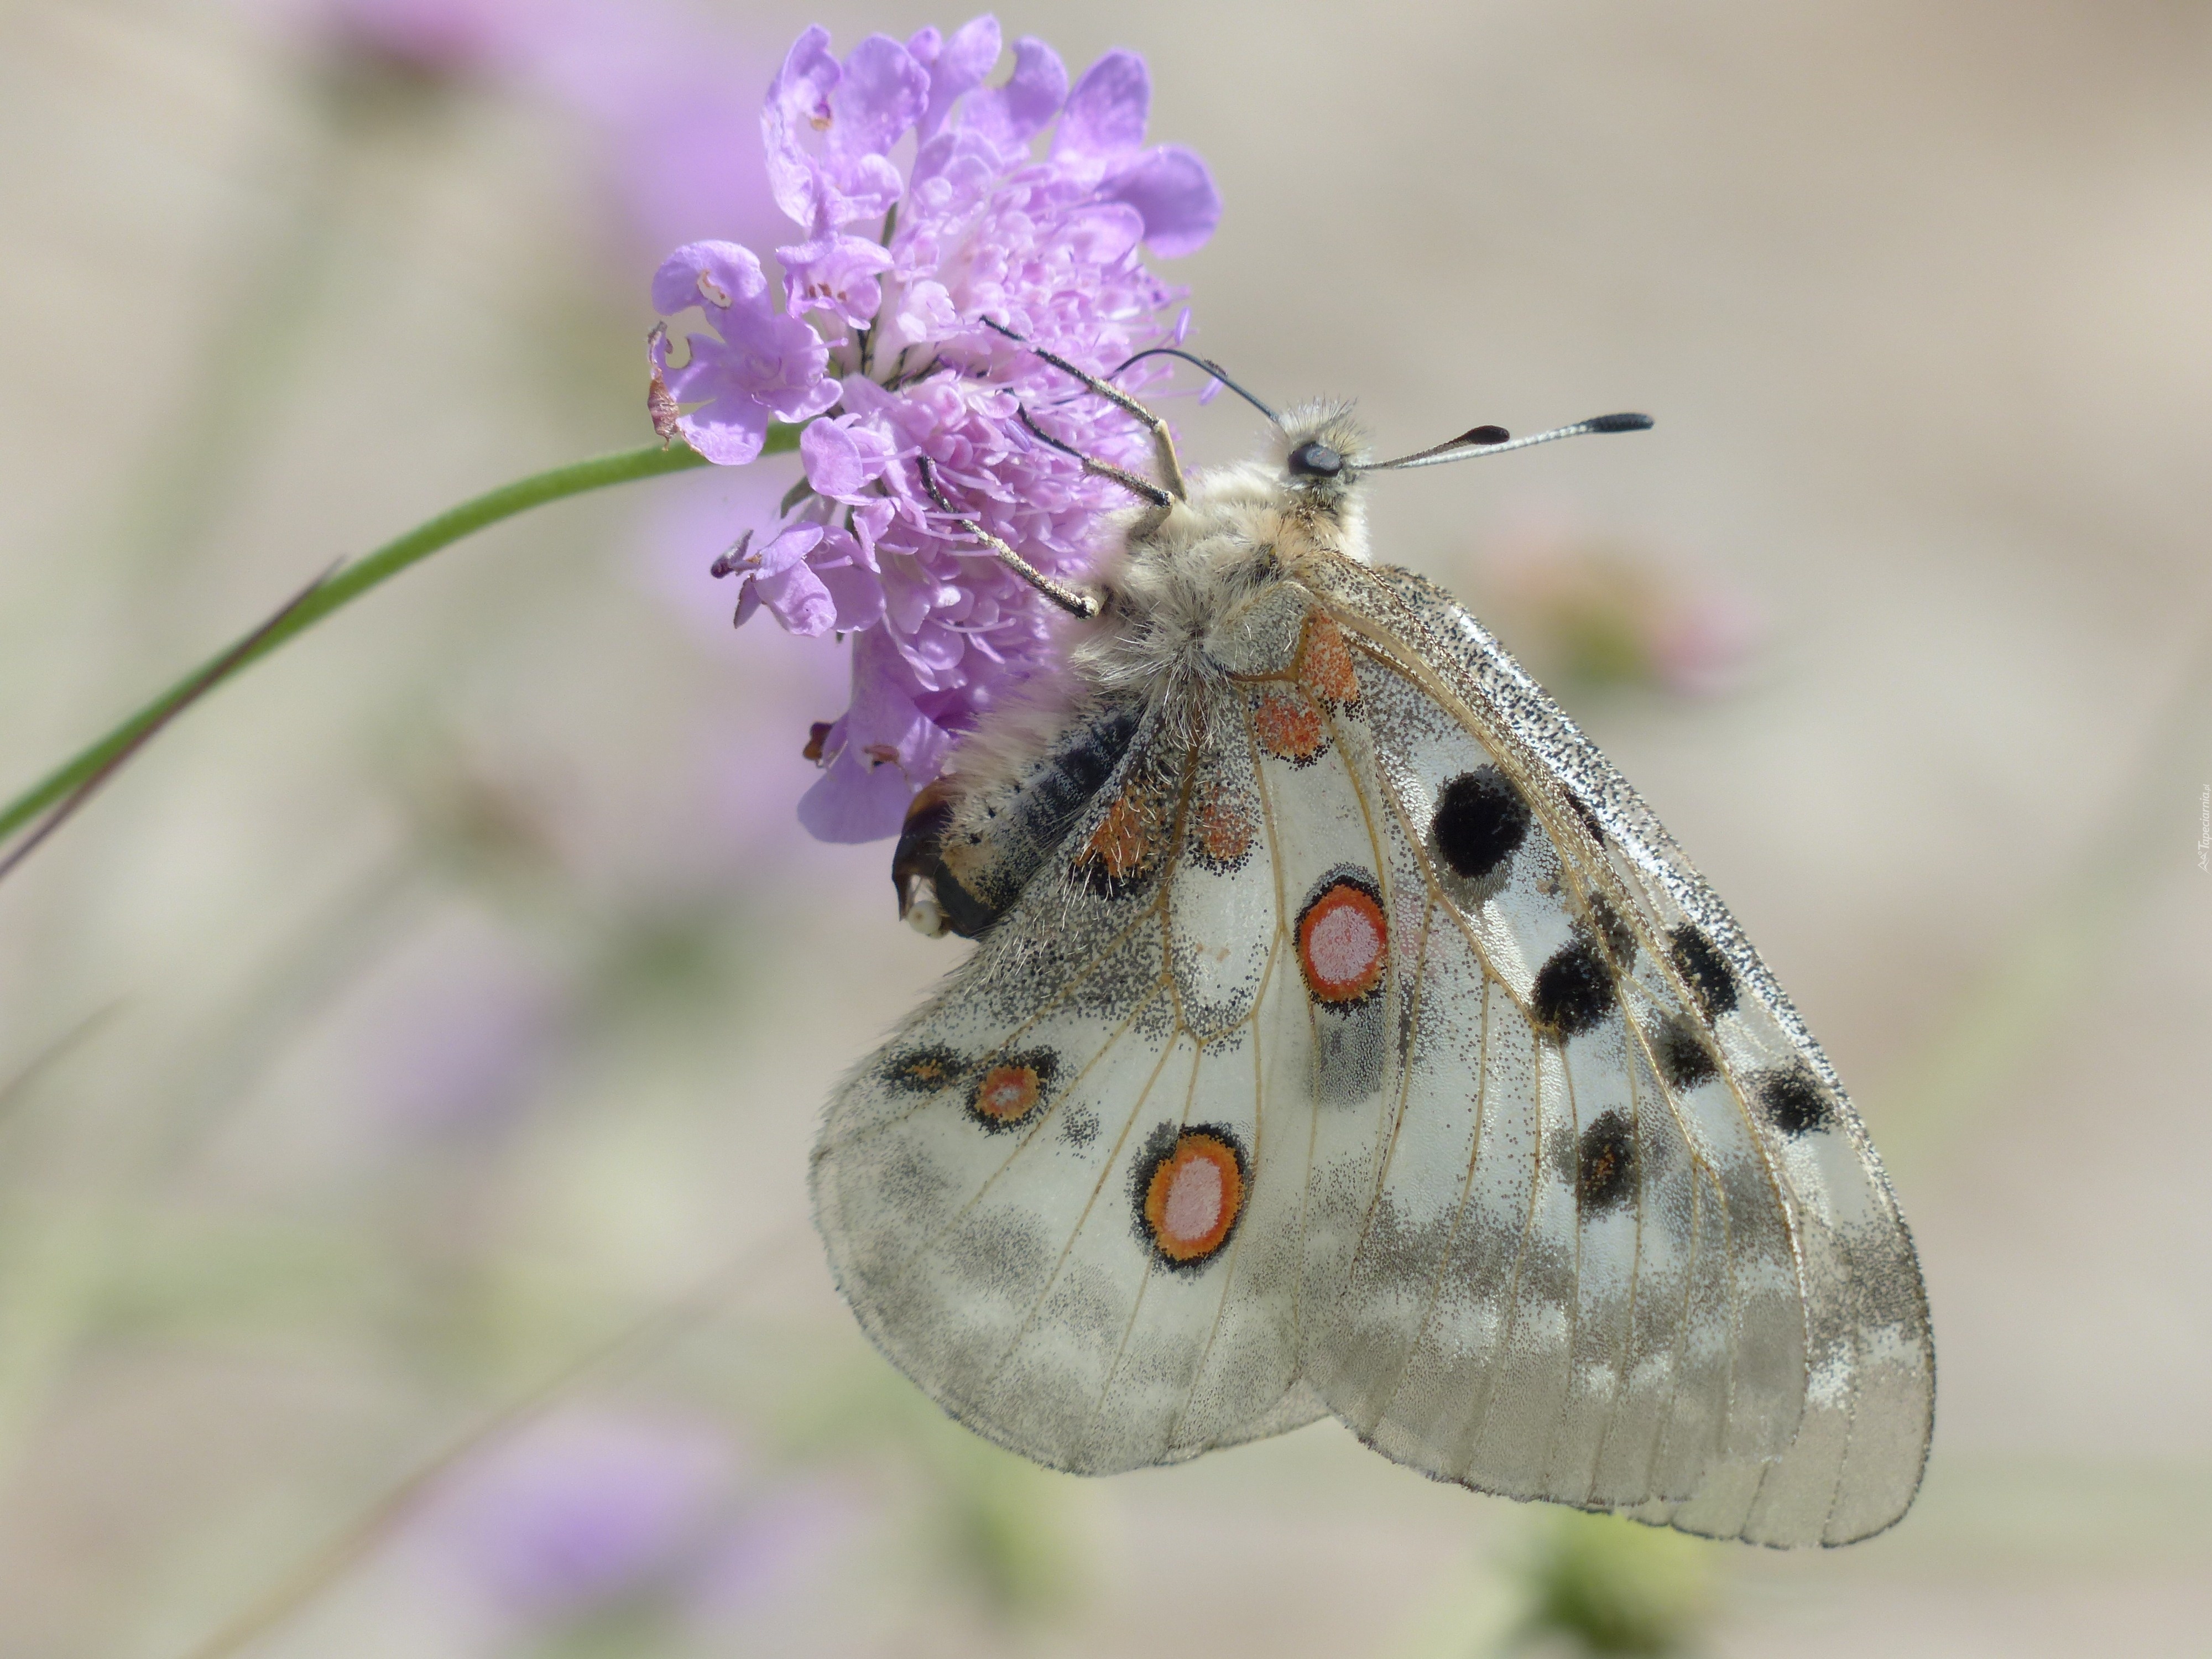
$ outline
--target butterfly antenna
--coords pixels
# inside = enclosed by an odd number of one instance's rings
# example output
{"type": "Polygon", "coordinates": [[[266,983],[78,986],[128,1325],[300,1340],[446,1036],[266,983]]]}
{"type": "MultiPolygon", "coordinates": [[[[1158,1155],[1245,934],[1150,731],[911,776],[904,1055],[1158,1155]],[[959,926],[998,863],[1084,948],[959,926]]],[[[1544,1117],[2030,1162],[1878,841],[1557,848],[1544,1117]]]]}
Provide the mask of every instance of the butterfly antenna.
{"type": "Polygon", "coordinates": [[[1584,434],[1644,430],[1655,425],[1652,416],[1638,413],[1620,413],[1601,416],[1514,440],[1504,428],[1492,425],[1480,426],[1443,443],[1382,463],[1370,464],[1361,471],[1407,470],[1496,454],[1584,434]]]}
{"type": "Polygon", "coordinates": [[[1175,357],[1204,369],[1216,381],[1252,405],[1273,422],[1280,424],[1275,411],[1231,379],[1218,363],[1175,347],[1154,347],[1135,354],[1111,370],[1106,378],[1112,380],[1144,358],[1164,355],[1175,357]]]}
{"type": "Polygon", "coordinates": [[[1143,422],[1152,434],[1156,459],[1164,488],[1174,498],[1182,499],[1188,494],[1170,432],[1164,419],[1139,401],[1061,356],[1033,343],[1005,325],[986,316],[978,319],[984,325],[1079,381],[1087,389],[1143,422]]]}

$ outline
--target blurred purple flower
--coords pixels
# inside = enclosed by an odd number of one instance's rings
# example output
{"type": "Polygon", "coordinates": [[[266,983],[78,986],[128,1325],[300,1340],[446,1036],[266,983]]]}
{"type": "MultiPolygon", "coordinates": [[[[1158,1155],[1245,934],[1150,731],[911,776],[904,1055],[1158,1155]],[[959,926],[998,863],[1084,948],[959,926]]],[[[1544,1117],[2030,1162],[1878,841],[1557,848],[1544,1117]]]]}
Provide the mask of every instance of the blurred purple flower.
{"type": "Polygon", "coordinates": [[[507,67],[556,14],[544,0],[314,0],[298,8],[309,26],[341,59],[351,58],[433,79],[461,79],[507,67]]]}
{"type": "Polygon", "coordinates": [[[475,1598],[514,1620],[538,1625],[572,1617],[685,1568],[704,1546],[734,1483],[738,1456],[726,1437],[703,1422],[577,1407],[542,1421],[460,1468],[427,1507],[413,1530],[413,1543],[475,1598]]]}
{"type": "Polygon", "coordinates": [[[544,100],[580,117],[596,140],[595,155],[620,215],[646,246],[657,250],[710,231],[767,238],[775,235],[779,217],[765,178],[757,99],[750,92],[769,72],[774,60],[737,33],[661,0],[236,0],[242,9],[268,19],[337,66],[452,85],[476,84],[544,100]]]}
{"type": "MultiPolygon", "coordinates": [[[[1065,444],[1127,468],[1147,464],[1149,437],[1133,420],[1097,398],[1070,398],[1066,377],[984,325],[988,318],[1099,374],[1188,325],[1165,314],[1182,295],[1145,268],[1139,251],[1179,255],[1202,245],[1218,218],[1220,202],[1202,162],[1180,147],[1143,147],[1151,88],[1140,58],[1111,52],[1071,86],[1059,58],[1038,40],[1018,41],[1008,80],[984,85],[1002,50],[997,23],[985,15],[946,38],[927,28],[904,43],[872,35],[840,63],[820,27],[801,35],[771,86],[762,122],[770,185],[802,239],[776,250],[787,277],[778,319],[757,258],[729,242],[681,247],[655,276],[654,303],[665,315],[697,307],[715,326],[680,368],[654,356],[684,412],[678,429],[708,459],[732,465],[757,456],[768,420],[813,420],[801,440],[806,490],[775,532],[726,563],[741,577],[738,620],[764,608],[792,632],[854,634],[850,704],[817,744],[824,775],[800,804],[801,823],[824,841],[865,841],[896,833],[913,790],[935,775],[958,733],[1048,659],[1054,622],[1039,599],[929,498],[915,463],[927,456],[957,508],[1050,575],[1081,570],[1103,514],[1126,503],[1121,493],[1022,429],[1017,410],[1026,405],[1065,444]],[[808,319],[820,356],[773,324],[808,319]],[[1030,146],[1058,118],[1043,159],[1030,146]]],[[[1167,371],[1156,361],[1121,378],[1135,392],[1167,371]]]]}
{"type": "Polygon", "coordinates": [[[518,938],[473,910],[443,915],[392,955],[363,989],[349,1071],[362,1079],[380,1123],[422,1134],[501,1127],[526,1103],[567,1036],[568,996],[556,975],[518,938]]]}

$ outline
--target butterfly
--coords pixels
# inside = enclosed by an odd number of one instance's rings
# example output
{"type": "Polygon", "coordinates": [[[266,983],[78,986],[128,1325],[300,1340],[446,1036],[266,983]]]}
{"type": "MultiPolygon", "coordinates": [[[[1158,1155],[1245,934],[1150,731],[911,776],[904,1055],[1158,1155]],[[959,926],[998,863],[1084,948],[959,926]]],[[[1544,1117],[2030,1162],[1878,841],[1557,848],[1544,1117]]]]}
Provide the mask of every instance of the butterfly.
{"type": "Polygon", "coordinates": [[[963,741],[948,774],[918,796],[893,864],[903,914],[927,932],[975,938],[975,949],[834,1095],[811,1162],[815,1213],[840,1290],[881,1351],[959,1422],[1048,1467],[1095,1474],[1169,1463],[1334,1416],[1376,1451],[1437,1479],[1775,1547],[1849,1543],[1898,1521],[1918,1487],[1933,1418],[1933,1346],[1917,1257],[1878,1158],[1826,1060],[1738,927],[1636,793],[1481,624],[1438,586],[1369,557],[1361,506],[1365,475],[1650,422],[1615,416],[1514,441],[1493,427],[1394,462],[1373,463],[1347,407],[1316,404],[1278,416],[1261,459],[1183,479],[1164,422],[1108,385],[1050,359],[1154,426],[1158,482],[1109,469],[1141,500],[1091,593],[1054,584],[958,514],[921,464],[939,506],[1076,617],[1058,673],[963,741]]]}

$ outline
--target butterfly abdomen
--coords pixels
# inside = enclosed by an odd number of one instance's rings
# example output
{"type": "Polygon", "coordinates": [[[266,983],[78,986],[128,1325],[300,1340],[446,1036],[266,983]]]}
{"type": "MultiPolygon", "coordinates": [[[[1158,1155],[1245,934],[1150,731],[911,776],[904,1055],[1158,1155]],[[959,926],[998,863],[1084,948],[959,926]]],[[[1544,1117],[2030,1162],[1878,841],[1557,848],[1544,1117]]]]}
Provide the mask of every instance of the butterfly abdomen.
{"type": "Polygon", "coordinates": [[[1140,718],[1134,703],[1114,700],[1076,715],[1034,761],[964,790],[959,775],[943,778],[917,796],[895,854],[892,871],[903,915],[927,931],[979,938],[1009,909],[1120,765],[1138,731],[1140,718]]]}

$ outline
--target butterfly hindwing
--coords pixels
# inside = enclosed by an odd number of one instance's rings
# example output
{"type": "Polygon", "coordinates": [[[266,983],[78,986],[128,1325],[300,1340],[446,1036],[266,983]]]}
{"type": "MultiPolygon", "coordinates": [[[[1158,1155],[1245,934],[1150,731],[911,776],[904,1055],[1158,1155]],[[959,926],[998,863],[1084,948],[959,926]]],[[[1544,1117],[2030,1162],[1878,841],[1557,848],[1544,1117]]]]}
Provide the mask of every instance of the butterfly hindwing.
{"type": "Polygon", "coordinates": [[[1048,1465],[1093,1474],[1146,1466],[1299,1425],[1322,1409],[1297,1377],[1298,1223],[1304,1188],[1304,1049],[1284,1057],[1270,1036],[1276,890],[1258,781],[1241,720],[1223,719],[1188,751],[1161,741],[1153,719],[1055,854],[941,991],[847,1082],[833,1103],[813,1167],[817,1213],[840,1285],[873,1339],[947,1410],[989,1437],[1048,1465]],[[1299,1164],[1285,1177],[1261,1178],[1285,1157],[1299,1164]],[[1287,1089],[1269,1071],[1279,1063],[1299,1079],[1287,1089]]]}

